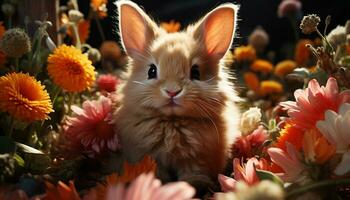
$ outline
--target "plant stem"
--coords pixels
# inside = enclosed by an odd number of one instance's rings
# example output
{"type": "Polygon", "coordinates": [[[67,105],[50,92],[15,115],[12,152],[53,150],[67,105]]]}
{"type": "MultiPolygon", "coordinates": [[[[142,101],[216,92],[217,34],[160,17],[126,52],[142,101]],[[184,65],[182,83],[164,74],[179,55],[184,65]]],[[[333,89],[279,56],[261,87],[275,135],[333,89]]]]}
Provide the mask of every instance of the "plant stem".
{"type": "Polygon", "coordinates": [[[19,58],[15,58],[15,71],[18,72],[19,70],[19,58]]]}
{"type": "Polygon", "coordinates": [[[8,134],[9,137],[11,138],[13,131],[15,123],[15,119],[12,117],[10,119],[10,126],[8,134]]]}
{"type": "Polygon", "coordinates": [[[328,180],[315,183],[307,185],[304,186],[291,191],[292,192],[287,193],[286,198],[290,198],[296,195],[302,194],[310,190],[311,190],[328,186],[333,186],[350,185],[350,179],[342,179],[338,180],[328,180]]]}
{"type": "Polygon", "coordinates": [[[94,15],[93,15],[97,25],[97,27],[99,31],[102,41],[105,41],[105,37],[101,23],[98,17],[96,12],[94,12],[94,15]]]}
{"type": "Polygon", "coordinates": [[[73,33],[74,31],[74,36],[76,40],[76,48],[81,49],[81,43],[78,30],[77,26],[78,25],[74,23],[73,25],[72,23],[73,33]]]}
{"type": "Polygon", "coordinates": [[[74,92],[69,94],[68,110],[67,114],[70,114],[71,110],[71,107],[74,102],[75,97],[75,93],[74,92]]]}

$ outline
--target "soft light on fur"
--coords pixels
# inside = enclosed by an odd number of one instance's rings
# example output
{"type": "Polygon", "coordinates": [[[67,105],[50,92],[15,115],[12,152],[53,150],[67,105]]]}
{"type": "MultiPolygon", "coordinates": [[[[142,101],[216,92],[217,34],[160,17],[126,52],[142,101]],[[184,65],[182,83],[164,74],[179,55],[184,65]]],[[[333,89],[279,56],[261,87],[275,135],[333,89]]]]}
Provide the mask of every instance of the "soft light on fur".
{"type": "Polygon", "coordinates": [[[207,187],[216,181],[218,173],[222,173],[229,155],[229,147],[238,135],[239,110],[234,103],[239,99],[236,94],[221,60],[231,45],[235,29],[237,7],[232,4],[224,4],[216,8],[197,23],[178,33],[168,33],[159,27],[135,4],[129,1],[117,1],[119,12],[119,26],[123,46],[129,56],[129,76],[120,93],[120,106],[115,113],[116,129],[120,136],[124,156],[131,162],[138,162],[145,154],[149,154],[157,161],[158,169],[158,174],[163,181],[170,181],[175,179],[187,181],[198,187],[203,186],[207,187]],[[199,65],[200,80],[190,80],[190,73],[192,65],[199,65]],[[157,65],[157,79],[148,79],[148,71],[151,64],[157,65]],[[182,91],[171,100],[166,91],[182,91]]]}

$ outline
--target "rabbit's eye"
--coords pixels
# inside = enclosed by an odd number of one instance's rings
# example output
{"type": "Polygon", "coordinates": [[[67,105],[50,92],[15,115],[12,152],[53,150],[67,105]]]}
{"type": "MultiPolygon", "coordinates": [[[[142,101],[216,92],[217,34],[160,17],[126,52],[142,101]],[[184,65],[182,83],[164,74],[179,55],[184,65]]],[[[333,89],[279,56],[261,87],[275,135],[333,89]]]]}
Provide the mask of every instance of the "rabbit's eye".
{"type": "Polygon", "coordinates": [[[199,66],[195,64],[195,65],[192,66],[190,74],[190,79],[192,80],[196,79],[194,80],[200,80],[200,73],[199,66]]]}
{"type": "Polygon", "coordinates": [[[148,75],[148,79],[156,79],[157,77],[157,69],[156,65],[152,64],[149,65],[148,75]]]}

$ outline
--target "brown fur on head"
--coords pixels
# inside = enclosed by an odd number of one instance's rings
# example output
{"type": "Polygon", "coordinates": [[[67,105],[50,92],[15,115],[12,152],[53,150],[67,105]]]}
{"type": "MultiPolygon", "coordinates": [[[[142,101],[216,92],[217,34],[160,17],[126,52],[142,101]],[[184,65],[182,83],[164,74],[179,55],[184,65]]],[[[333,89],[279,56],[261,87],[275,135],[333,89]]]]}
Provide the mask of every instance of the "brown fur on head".
{"type": "Polygon", "coordinates": [[[135,4],[129,1],[117,1],[119,12],[119,26],[123,47],[130,58],[128,67],[129,76],[121,91],[121,106],[116,113],[116,129],[120,135],[124,153],[129,160],[136,161],[146,154],[151,154],[161,166],[175,168],[178,178],[193,182],[190,175],[207,176],[213,179],[223,170],[228,153],[228,147],[239,133],[238,128],[239,113],[234,101],[238,100],[233,87],[228,80],[229,76],[220,61],[231,45],[234,35],[237,8],[232,4],[224,4],[216,8],[197,23],[178,33],[168,33],[159,27],[135,4]]]}

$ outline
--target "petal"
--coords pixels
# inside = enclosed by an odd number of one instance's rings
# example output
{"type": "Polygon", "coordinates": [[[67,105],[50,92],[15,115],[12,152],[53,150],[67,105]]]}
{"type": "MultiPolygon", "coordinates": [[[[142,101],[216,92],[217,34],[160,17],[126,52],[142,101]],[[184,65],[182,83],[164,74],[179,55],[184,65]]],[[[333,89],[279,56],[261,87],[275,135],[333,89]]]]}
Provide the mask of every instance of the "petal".
{"type": "Polygon", "coordinates": [[[150,199],[151,200],[161,199],[164,200],[172,200],[189,199],[193,197],[195,193],[195,189],[185,182],[172,182],[174,183],[170,183],[163,186],[159,189],[155,191],[150,199]]]}
{"type": "Polygon", "coordinates": [[[235,185],[237,181],[232,178],[226,176],[221,174],[218,175],[218,180],[221,186],[222,191],[225,192],[234,191],[235,185]]]}
{"type": "Polygon", "coordinates": [[[327,82],[325,89],[325,96],[331,101],[329,102],[333,102],[336,103],[337,101],[339,91],[338,88],[337,82],[335,78],[331,77],[330,77],[327,82]]]}
{"type": "Polygon", "coordinates": [[[340,176],[345,174],[346,173],[350,171],[350,151],[348,151],[343,154],[341,162],[339,163],[334,172],[335,174],[340,176]]]}
{"type": "Polygon", "coordinates": [[[245,171],[246,175],[246,181],[248,185],[253,185],[255,183],[259,182],[259,179],[257,175],[255,170],[254,163],[256,162],[258,163],[259,162],[256,158],[252,157],[254,158],[250,158],[247,163],[245,168],[247,169],[245,171]]]}

